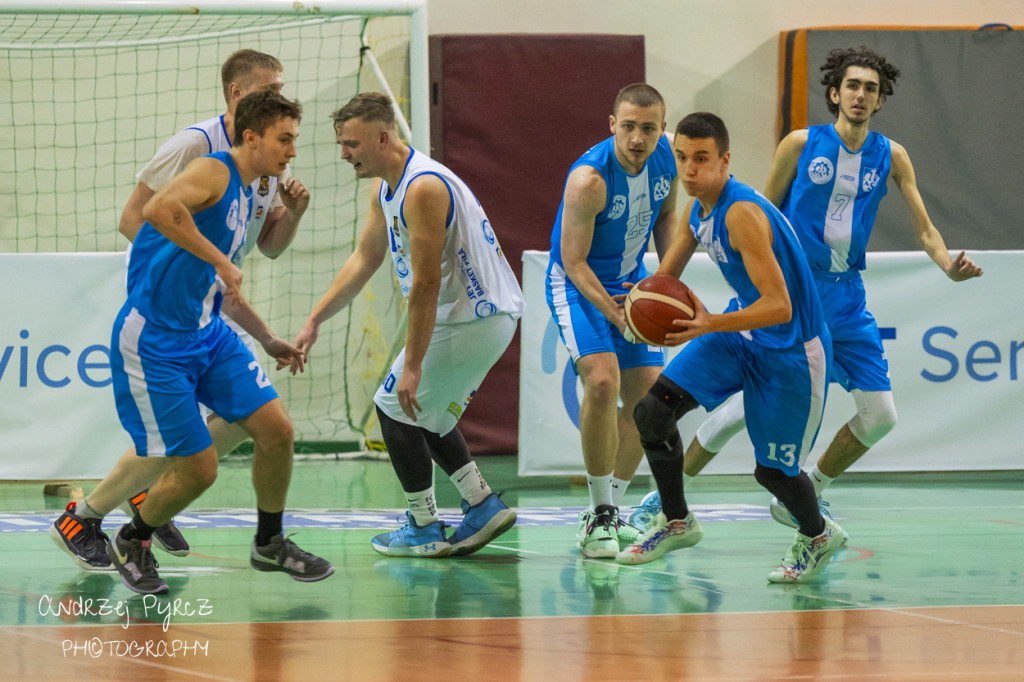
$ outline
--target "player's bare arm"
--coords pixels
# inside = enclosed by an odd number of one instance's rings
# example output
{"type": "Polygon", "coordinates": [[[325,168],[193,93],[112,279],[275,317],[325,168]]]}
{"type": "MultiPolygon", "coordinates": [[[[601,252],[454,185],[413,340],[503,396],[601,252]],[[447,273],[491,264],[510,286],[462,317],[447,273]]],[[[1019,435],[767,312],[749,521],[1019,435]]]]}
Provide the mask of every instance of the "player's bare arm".
{"type": "MultiPolygon", "coordinates": [[[[379,203],[375,199],[371,204],[366,221],[355,250],[346,260],[327,291],[315,307],[295,340],[295,345],[303,351],[304,359],[308,360],[309,350],[316,341],[321,324],[348,305],[382,264],[388,252],[389,244],[385,218],[379,203]]],[[[372,196],[379,196],[381,181],[376,180],[372,196]]]]}
{"type": "Polygon", "coordinates": [[[268,258],[275,259],[283,253],[293,241],[300,221],[309,204],[310,194],[301,181],[292,176],[278,183],[277,193],[282,205],[275,207],[267,218],[257,240],[257,248],[268,258]]]}
{"type": "Polygon", "coordinates": [[[143,217],[173,243],[216,268],[217,274],[225,284],[225,297],[239,297],[242,271],[231,262],[229,258],[201,234],[191,215],[217,203],[227,188],[231,174],[225,164],[209,157],[203,157],[189,164],[184,171],[159,190],[143,209],[143,217]]]}
{"type": "Polygon", "coordinates": [[[799,157],[808,139],[808,130],[804,128],[790,132],[780,143],[775,154],[769,176],[764,189],[764,195],[775,205],[779,207],[797,174],[799,157]]]}
{"type": "Polygon", "coordinates": [[[695,199],[689,199],[685,209],[679,218],[671,240],[665,252],[661,254],[657,273],[679,278],[698,247],[698,242],[689,229],[689,217],[692,211],[695,199]]]}
{"type": "Polygon", "coordinates": [[[663,258],[666,252],[672,243],[674,231],[679,227],[685,227],[688,232],[688,227],[678,225],[675,211],[678,193],[679,182],[674,180],[669,194],[661,205],[658,216],[652,230],[652,236],[659,259],[663,258]]]}
{"type": "Polygon", "coordinates": [[[304,371],[303,353],[299,348],[274,334],[244,298],[240,295],[235,297],[224,297],[222,305],[222,312],[238,324],[256,340],[272,358],[277,359],[277,368],[289,367],[292,374],[304,371]]]}
{"type": "Polygon", "coordinates": [[[177,175],[192,161],[204,155],[210,151],[209,143],[202,132],[192,129],[186,129],[178,133],[164,143],[140,174],[138,183],[122,212],[119,224],[119,231],[132,243],[145,220],[142,212],[145,205],[161,187],[177,175]]]}
{"type": "Polygon", "coordinates": [[[910,212],[912,225],[917,239],[923,249],[948,277],[954,281],[962,281],[983,275],[983,271],[961,250],[956,259],[952,259],[941,235],[930,220],[916,182],[916,176],[910,158],[904,147],[895,142],[891,142],[891,177],[903,195],[910,212]]]}
{"type": "Polygon", "coordinates": [[[409,230],[412,282],[408,302],[408,325],[403,372],[396,388],[396,394],[404,413],[415,421],[417,412],[422,411],[415,397],[421,375],[421,365],[433,333],[437,312],[437,302],[441,281],[441,264],[447,219],[451,204],[449,190],[443,181],[435,175],[423,175],[411,182],[407,190],[404,205],[405,220],[409,230]]]}
{"type": "Polygon", "coordinates": [[[144,183],[139,182],[131,195],[122,212],[119,223],[119,232],[133,243],[144,221],[143,214],[143,209],[147,202],[157,193],[144,183]]]}
{"type": "Polygon", "coordinates": [[[604,180],[596,169],[589,166],[580,166],[571,172],[566,183],[562,220],[561,246],[562,261],[566,274],[580,292],[604,315],[622,331],[626,326],[623,308],[607,292],[587,262],[593,240],[596,216],[605,208],[607,190],[604,180]]]}
{"type": "Polygon", "coordinates": [[[681,320],[676,323],[685,331],[677,335],[673,334],[666,336],[666,342],[680,343],[710,332],[732,332],[750,330],[787,322],[792,318],[792,308],[784,276],[772,249],[772,228],[762,209],[752,202],[736,202],[729,210],[726,216],[726,226],[730,244],[741,256],[748,275],[760,295],[757,301],[738,311],[720,314],[707,314],[706,309],[695,297],[696,315],[692,321],[681,320]]]}

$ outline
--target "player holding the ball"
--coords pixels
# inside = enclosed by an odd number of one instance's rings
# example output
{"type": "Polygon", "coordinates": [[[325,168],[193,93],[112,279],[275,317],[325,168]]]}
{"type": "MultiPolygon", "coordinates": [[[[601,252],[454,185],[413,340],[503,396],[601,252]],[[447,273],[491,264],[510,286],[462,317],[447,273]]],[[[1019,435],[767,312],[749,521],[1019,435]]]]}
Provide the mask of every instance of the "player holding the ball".
{"type": "Polygon", "coordinates": [[[714,114],[699,111],[684,118],[677,126],[672,146],[681,182],[691,200],[661,264],[659,273],[681,273],[699,245],[704,247],[737,295],[725,313],[711,315],[693,294],[694,319],[676,321],[679,331],[665,337],[668,344],[687,342],[637,405],[633,414],[663,506],[641,537],[617,555],[618,563],[643,564],[662,557],[666,552],[694,545],[703,537],[701,526],[687,506],[683,486],[683,444],[676,421],[699,405],[711,410],[742,390],[749,434],[754,447],[756,480],[786,504],[798,521],[798,535],[780,566],[767,575],[770,582],[798,582],[816,575],[842,543],[842,529],[820,513],[812,484],[799,465],[801,455],[811,449],[822,417],[832,359],[831,340],[807,261],[796,235],[782,213],[761,194],[729,175],[729,136],[724,122],[714,114]]]}
{"type": "Polygon", "coordinates": [[[576,546],[586,558],[614,558],[623,547],[638,536],[638,531],[619,520],[617,508],[643,455],[636,429],[630,417],[634,406],[653,383],[665,361],[664,349],[631,342],[621,303],[613,297],[626,294],[625,283],[637,283],[647,275],[642,260],[653,232],[660,254],[675,223],[676,171],[665,130],[665,101],[655,88],[641,82],[624,87],[618,94],[609,120],[612,136],[592,147],[570,169],[552,234],[549,263],[545,283],[547,301],[583,386],[579,425],[591,506],[580,515],[576,546]]]}
{"type": "MultiPolygon", "coordinates": [[[[891,177],[906,201],[918,242],[939,268],[955,283],[983,275],[982,270],[962,251],[952,259],[943,239],[929,218],[916,184],[915,172],[905,148],[869,128],[870,121],[892,91],[900,71],[870,49],[834,49],[822,67],[827,105],[837,122],[790,132],[780,143],[765,190],[766,196],[781,208],[794,227],[807,254],[833,340],[835,359],[832,378],[853,396],[856,412],[838,432],[809,473],[819,499],[827,486],[894,428],[897,418],[886,357],[876,321],[866,308],[865,291],[860,273],[865,268],[865,255],[879,203],[886,194],[886,180],[891,177]]],[[[700,427],[686,454],[684,473],[694,477],[744,424],[743,403],[733,398],[700,427]]],[[[773,499],[769,505],[774,520],[794,528],[797,522],[779,500],[773,499]]],[[[652,494],[643,502],[647,513],[657,512],[657,498],[652,494]]]]}

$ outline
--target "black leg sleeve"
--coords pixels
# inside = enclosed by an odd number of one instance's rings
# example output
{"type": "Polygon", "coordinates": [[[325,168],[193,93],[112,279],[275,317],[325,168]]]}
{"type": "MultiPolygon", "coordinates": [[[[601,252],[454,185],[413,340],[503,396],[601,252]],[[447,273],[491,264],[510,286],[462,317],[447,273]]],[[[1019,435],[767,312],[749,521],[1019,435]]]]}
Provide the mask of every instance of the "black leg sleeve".
{"type": "Polygon", "coordinates": [[[687,392],[663,377],[659,377],[646,396],[639,401],[634,411],[634,420],[661,498],[662,510],[669,520],[685,518],[688,512],[684,494],[682,478],[684,449],[676,423],[684,414],[698,405],[697,401],[687,392]]]}
{"type": "Polygon", "coordinates": [[[433,466],[424,430],[419,427],[399,422],[391,418],[377,406],[376,411],[380,422],[383,438],[396,474],[405,492],[410,493],[422,491],[431,486],[433,478],[433,466]]]}
{"type": "Polygon", "coordinates": [[[755,468],[755,479],[782,503],[797,521],[801,534],[813,538],[824,532],[824,520],[820,512],[813,485],[806,473],[802,471],[796,476],[791,477],[779,470],[763,466],[759,462],[755,468]]]}

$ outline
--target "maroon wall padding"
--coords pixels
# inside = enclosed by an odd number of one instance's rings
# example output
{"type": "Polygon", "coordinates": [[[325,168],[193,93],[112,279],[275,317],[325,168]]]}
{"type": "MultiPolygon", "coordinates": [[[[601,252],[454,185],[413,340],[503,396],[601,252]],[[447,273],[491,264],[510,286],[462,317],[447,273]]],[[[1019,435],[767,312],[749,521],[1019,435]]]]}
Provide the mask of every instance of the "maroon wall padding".
{"type": "MultiPolygon", "coordinates": [[[[644,36],[606,35],[491,35],[439,35],[430,37],[431,123],[431,155],[463,178],[483,205],[512,267],[521,281],[521,253],[529,249],[547,250],[566,175],[573,162],[591,146],[610,135],[608,119],[615,96],[624,85],[645,80],[644,36]]],[[[473,454],[506,454],[518,452],[519,342],[518,332],[509,349],[492,369],[459,425],[473,454]]]]}

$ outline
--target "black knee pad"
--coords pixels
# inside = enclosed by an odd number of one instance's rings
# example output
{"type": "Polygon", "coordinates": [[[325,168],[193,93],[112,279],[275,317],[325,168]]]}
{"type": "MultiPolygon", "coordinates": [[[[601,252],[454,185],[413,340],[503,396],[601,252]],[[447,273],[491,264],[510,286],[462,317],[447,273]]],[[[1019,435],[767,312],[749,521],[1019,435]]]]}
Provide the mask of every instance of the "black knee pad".
{"type": "Polygon", "coordinates": [[[676,425],[675,411],[667,400],[661,397],[652,391],[643,397],[636,405],[633,415],[643,446],[648,452],[655,451],[668,451],[675,442],[681,440],[676,425]]]}

